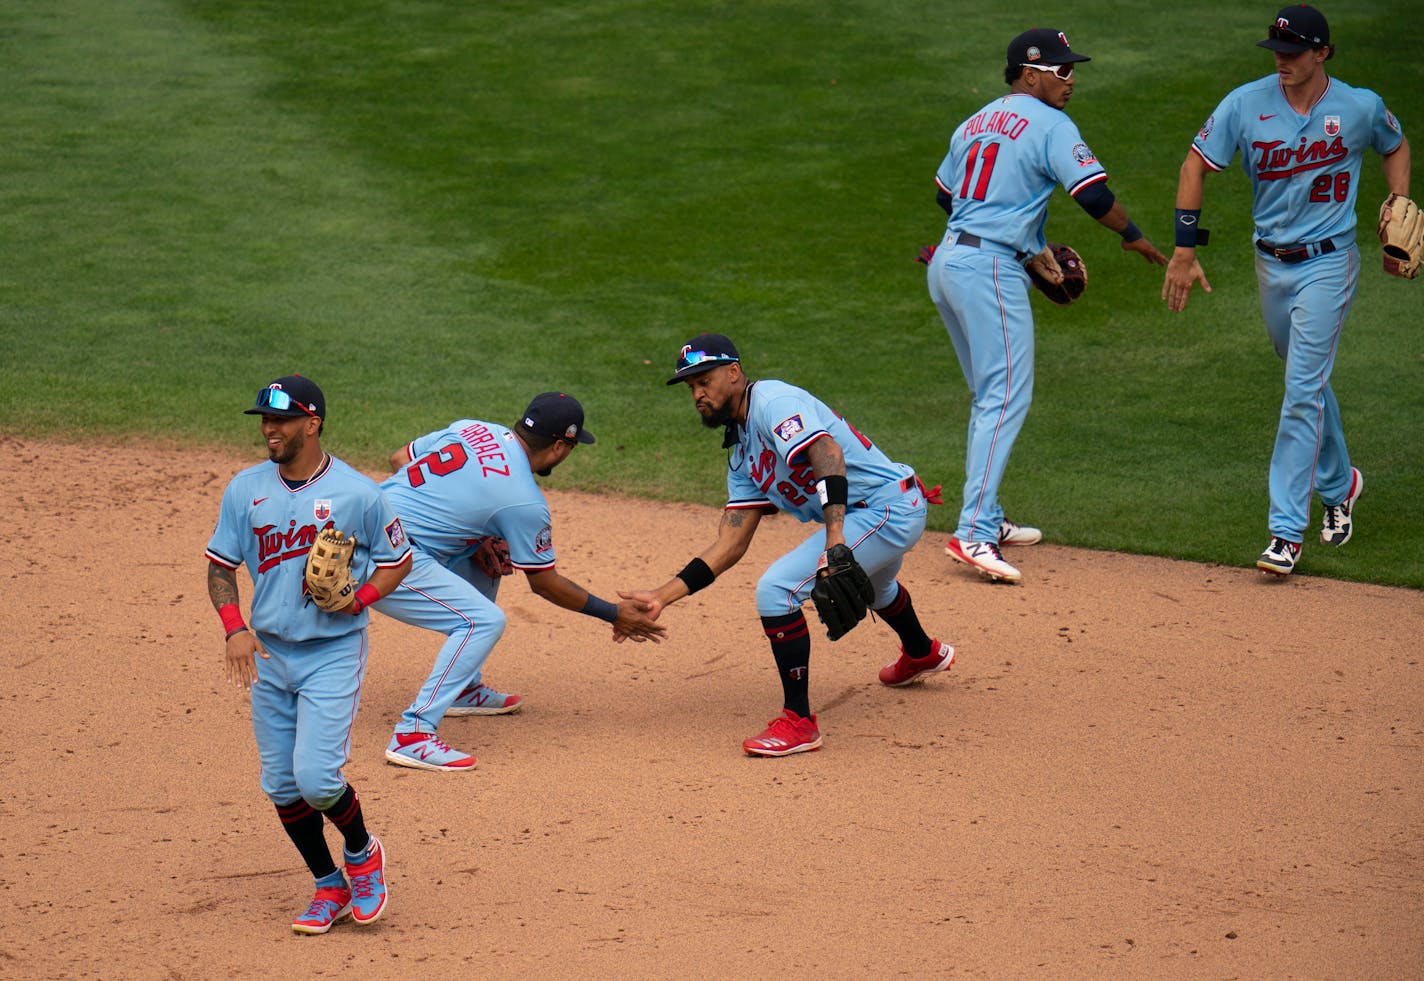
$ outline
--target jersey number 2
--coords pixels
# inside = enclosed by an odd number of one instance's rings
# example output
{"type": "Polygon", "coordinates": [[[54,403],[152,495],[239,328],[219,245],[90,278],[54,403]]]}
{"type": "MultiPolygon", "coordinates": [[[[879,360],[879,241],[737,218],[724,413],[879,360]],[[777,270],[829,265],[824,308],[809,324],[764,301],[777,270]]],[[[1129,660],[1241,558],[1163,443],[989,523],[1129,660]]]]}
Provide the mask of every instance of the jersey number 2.
{"type": "Polygon", "coordinates": [[[411,487],[420,487],[427,481],[422,467],[427,468],[432,476],[443,476],[458,470],[468,462],[468,456],[460,442],[452,442],[413,461],[407,466],[406,473],[411,487]]]}
{"type": "Polygon", "coordinates": [[[959,194],[960,199],[966,199],[971,196],[970,189],[971,179],[974,175],[976,162],[979,166],[979,177],[974,183],[972,196],[974,200],[983,201],[986,195],[989,182],[999,149],[999,144],[995,142],[976,141],[970,148],[965,165],[965,175],[959,194]]]}

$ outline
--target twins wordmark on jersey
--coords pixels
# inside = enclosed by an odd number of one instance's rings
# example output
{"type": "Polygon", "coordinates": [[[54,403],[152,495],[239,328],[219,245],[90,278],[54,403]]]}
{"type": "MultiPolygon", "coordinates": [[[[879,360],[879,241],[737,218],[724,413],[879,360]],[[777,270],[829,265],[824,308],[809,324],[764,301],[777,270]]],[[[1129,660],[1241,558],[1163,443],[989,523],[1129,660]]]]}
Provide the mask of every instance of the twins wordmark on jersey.
{"type": "Polygon", "coordinates": [[[278,564],[291,559],[305,559],[320,531],[334,527],[334,522],[330,520],[330,501],[319,501],[316,509],[318,519],[327,519],[324,524],[319,525],[314,522],[299,526],[295,519],[288,519],[286,531],[280,531],[275,523],[252,527],[252,533],[258,541],[258,558],[257,573],[264,573],[278,564]]]}

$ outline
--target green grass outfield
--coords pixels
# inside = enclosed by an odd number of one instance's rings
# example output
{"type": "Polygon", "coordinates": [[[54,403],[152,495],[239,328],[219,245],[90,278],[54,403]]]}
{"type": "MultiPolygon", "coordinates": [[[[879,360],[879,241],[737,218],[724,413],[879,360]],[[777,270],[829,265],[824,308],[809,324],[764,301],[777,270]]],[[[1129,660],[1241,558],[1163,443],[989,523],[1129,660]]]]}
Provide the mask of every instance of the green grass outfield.
{"type": "MultiPolygon", "coordinates": [[[[965,2],[574,2],[54,0],[0,8],[0,431],[70,439],[148,436],[260,454],[253,421],[237,414],[269,378],[297,369],[322,383],[330,403],[327,446],[371,470],[405,440],[466,415],[511,422],[531,394],[556,387],[578,395],[600,440],[555,474],[550,485],[716,504],[723,499],[719,437],[700,428],[685,389],[663,386],[680,343],[705,328],[733,335],[752,374],[804,384],[957,499],[967,410],[966,387],[912,256],[943,230],[931,180],[953,125],[1002,90],[1003,48],[1017,31],[1048,21],[1089,54],[1070,109],[1134,218],[1160,246],[1168,247],[1177,168],[1195,131],[1226,90],[1270,71],[1270,54],[1256,47],[1276,4],[1104,2],[993,12],[965,2]]],[[[1282,382],[1256,307],[1247,181],[1238,169],[1210,178],[1204,223],[1215,235],[1203,258],[1217,292],[1172,317],[1158,298],[1162,278],[1056,192],[1049,234],[1080,246],[1092,273],[1089,295],[1067,311],[1038,304],[1037,396],[1002,490],[1012,516],[1040,525],[1059,543],[1249,565],[1266,541],[1266,476],[1282,382]]],[[[1424,284],[1386,279],[1371,233],[1385,185],[1372,155],[1359,190],[1366,272],[1334,374],[1354,457],[1368,478],[1354,542],[1339,552],[1307,543],[1302,572],[1423,588],[1424,284]]],[[[1413,3],[1327,2],[1340,53],[1330,70],[1383,94],[1419,147],[1424,144],[1424,21],[1413,3]]],[[[954,521],[949,506],[931,515],[940,532],[954,521]]],[[[710,538],[712,527],[689,530],[689,549],[710,538]]]]}

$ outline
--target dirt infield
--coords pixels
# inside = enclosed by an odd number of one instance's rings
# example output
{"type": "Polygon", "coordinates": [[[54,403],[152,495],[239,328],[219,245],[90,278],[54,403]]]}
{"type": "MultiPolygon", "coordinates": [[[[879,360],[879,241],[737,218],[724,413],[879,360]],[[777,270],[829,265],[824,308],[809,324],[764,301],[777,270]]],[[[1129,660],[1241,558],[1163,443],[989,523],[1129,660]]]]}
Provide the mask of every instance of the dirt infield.
{"type": "MultiPolygon", "coordinates": [[[[1255,571],[1040,546],[1013,552],[1026,585],[994,586],[951,564],[932,535],[912,553],[902,576],[926,625],[959,650],[955,669],[911,690],[882,689],[874,672],[896,654],[890,630],[869,621],[838,644],[815,642],[811,690],[826,742],[823,751],[779,760],[744,758],[738,744],[780,710],[780,693],[750,595],[759,570],[805,532],[789,518],[765,522],[746,560],[713,587],[666,613],[672,639],[662,645],[611,645],[603,625],[543,603],[515,576],[502,590],[511,625],[485,670],[491,683],[529,699],[521,715],[448,720],[441,735],[481,760],[473,774],[434,774],[387,766],[381,755],[392,726],[428,669],[439,638],[380,617],[348,774],[389,854],[390,908],[380,923],[299,939],[288,925],[311,896],[311,881],[261,792],[245,697],[223,679],[221,631],[206,595],[203,551],[225,482],[251,459],[125,445],[71,447],[0,437],[0,489],[17,504],[0,558],[4,736],[0,757],[0,978],[117,978],[511,976],[574,977],[1424,977],[1424,593],[1301,577],[1268,582],[1255,571]]],[[[716,512],[551,491],[561,571],[599,592],[660,583],[715,533],[716,512]]]]}

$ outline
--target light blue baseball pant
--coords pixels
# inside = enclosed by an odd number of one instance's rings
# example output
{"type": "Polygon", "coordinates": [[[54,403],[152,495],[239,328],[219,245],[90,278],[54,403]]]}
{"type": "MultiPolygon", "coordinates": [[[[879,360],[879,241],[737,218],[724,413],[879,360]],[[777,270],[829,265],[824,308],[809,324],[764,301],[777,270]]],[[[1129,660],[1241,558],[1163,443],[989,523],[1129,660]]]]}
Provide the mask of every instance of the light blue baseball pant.
{"type": "Polygon", "coordinates": [[[1351,486],[1352,467],[1345,440],[1338,403],[1329,382],[1338,346],[1359,283],[1360,255],[1357,245],[1291,265],[1257,254],[1256,262],[1260,299],[1267,332],[1278,355],[1285,363],[1284,395],[1269,475],[1270,504],[1269,533],[1296,543],[1304,541],[1313,490],[1318,490],[1323,500],[1334,504],[1344,500],[1351,486]]]}
{"type": "MultiPolygon", "coordinates": [[[[466,688],[479,683],[484,662],[504,632],[507,617],[477,585],[450,568],[443,566],[416,546],[411,571],[392,593],[373,604],[376,610],[402,622],[445,634],[447,639],[440,648],[430,674],[394,729],[395,733],[434,732],[450,706],[466,688]]],[[[461,564],[456,567],[481,579],[489,580],[475,568],[461,564]]],[[[492,594],[497,588],[497,581],[489,589],[492,594]]]]}
{"type": "Polygon", "coordinates": [[[369,651],[367,632],[363,629],[342,637],[289,644],[259,632],[257,639],[271,659],[256,658],[257,680],[250,691],[252,724],[260,759],[262,790],[274,804],[285,805],[300,797],[318,811],[328,810],[343,794],[347,783],[341,770],[349,757],[351,731],[357,715],[369,651]]]}
{"type": "MultiPolygon", "coordinates": [[[[923,493],[914,487],[888,502],[864,507],[847,507],[843,531],[847,545],[851,547],[857,561],[867,573],[875,590],[874,609],[882,608],[894,600],[897,592],[896,577],[902,565],[904,554],[918,542],[926,524],[927,506],[923,493]]],[[[811,594],[820,558],[825,550],[825,527],[818,524],[815,533],[794,549],[773,562],[759,580],[755,594],[758,615],[764,617],[779,616],[798,611],[811,594]]]]}
{"type": "Polygon", "coordinates": [[[949,244],[955,236],[949,235],[929,262],[928,290],[943,320],[971,394],[962,506],[955,534],[961,541],[998,542],[1004,512],[999,500],[999,490],[1014,443],[1024,423],[1032,398],[1034,375],[1034,331],[1028,292],[1029,278],[1009,248],[986,240],[978,248],[949,244]]]}

